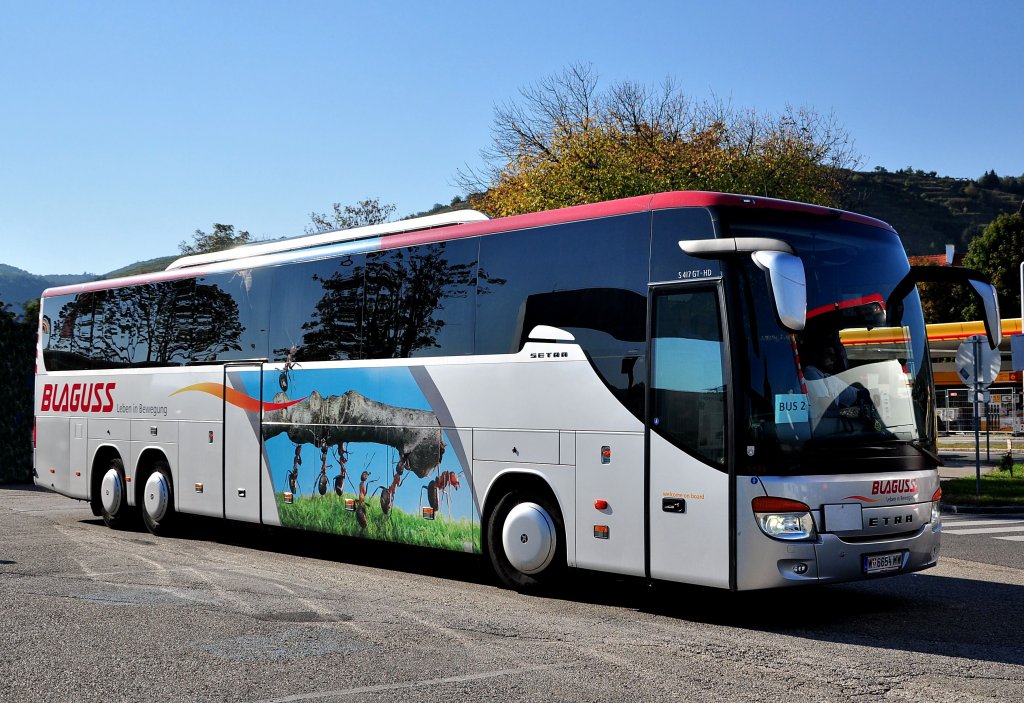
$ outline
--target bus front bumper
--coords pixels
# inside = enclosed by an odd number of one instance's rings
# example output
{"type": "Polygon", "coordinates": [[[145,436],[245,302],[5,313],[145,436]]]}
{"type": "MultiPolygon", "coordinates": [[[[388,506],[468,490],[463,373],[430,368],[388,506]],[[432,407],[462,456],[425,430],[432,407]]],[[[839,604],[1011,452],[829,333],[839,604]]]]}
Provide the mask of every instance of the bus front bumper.
{"type": "Polygon", "coordinates": [[[919,571],[936,565],[940,550],[941,526],[929,523],[916,532],[868,541],[845,540],[834,534],[826,533],[820,534],[816,542],[802,545],[802,549],[794,550],[792,544],[781,544],[775,547],[776,577],[766,579],[774,582],[757,587],[772,587],[813,583],[835,583],[889,576],[919,571]]]}

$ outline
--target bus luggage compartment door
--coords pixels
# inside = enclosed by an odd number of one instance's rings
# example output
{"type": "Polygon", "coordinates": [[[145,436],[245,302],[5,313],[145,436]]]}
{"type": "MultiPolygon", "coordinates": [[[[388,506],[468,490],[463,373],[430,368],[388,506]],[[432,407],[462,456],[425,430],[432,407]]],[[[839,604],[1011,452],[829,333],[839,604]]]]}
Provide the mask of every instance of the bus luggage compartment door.
{"type": "Polygon", "coordinates": [[[226,518],[259,523],[261,519],[261,438],[260,429],[262,402],[261,387],[262,364],[249,362],[224,365],[224,384],[227,390],[224,405],[223,446],[224,514],[226,518]],[[238,392],[232,395],[231,390],[238,392]]]}
{"type": "Polygon", "coordinates": [[[70,432],[69,436],[70,454],[68,485],[68,495],[83,499],[88,498],[88,486],[87,482],[88,476],[87,464],[88,460],[88,443],[86,429],[87,419],[83,417],[71,417],[70,422],[70,432]]]}

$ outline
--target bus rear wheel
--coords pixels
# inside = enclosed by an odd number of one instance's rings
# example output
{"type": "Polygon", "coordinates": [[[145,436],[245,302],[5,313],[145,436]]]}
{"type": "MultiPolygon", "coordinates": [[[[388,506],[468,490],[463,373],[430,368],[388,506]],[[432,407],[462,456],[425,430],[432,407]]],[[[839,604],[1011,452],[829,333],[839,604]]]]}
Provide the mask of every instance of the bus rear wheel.
{"type": "Polygon", "coordinates": [[[106,526],[115,529],[121,529],[128,523],[131,510],[127,503],[127,497],[125,475],[123,464],[119,458],[113,458],[109,463],[101,479],[99,487],[99,494],[100,513],[106,526]]]}
{"type": "Polygon", "coordinates": [[[143,520],[147,529],[154,535],[161,536],[168,534],[175,521],[175,513],[173,505],[173,487],[169,467],[166,462],[156,462],[148,477],[143,491],[142,510],[143,520]]]}
{"type": "Polygon", "coordinates": [[[501,582],[507,586],[522,591],[536,590],[551,585],[565,565],[564,529],[560,512],[550,498],[527,492],[512,491],[505,494],[490,513],[487,532],[487,549],[492,568],[501,582]]]}

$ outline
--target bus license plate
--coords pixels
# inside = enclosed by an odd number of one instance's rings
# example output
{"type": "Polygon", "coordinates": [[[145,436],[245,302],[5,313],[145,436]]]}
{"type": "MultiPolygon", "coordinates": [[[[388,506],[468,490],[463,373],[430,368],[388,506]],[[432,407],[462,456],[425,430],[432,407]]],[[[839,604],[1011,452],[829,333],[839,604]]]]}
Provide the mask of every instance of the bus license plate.
{"type": "Polygon", "coordinates": [[[904,552],[892,552],[883,554],[867,555],[863,556],[863,572],[866,574],[874,574],[900,570],[902,568],[904,552]]]}

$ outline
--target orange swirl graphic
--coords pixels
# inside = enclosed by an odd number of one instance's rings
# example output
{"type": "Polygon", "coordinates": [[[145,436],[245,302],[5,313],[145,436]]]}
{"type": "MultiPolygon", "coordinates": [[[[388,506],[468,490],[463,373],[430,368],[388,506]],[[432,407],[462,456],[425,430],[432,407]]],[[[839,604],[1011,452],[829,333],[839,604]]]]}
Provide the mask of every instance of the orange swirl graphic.
{"type": "Polygon", "coordinates": [[[866,502],[872,503],[880,500],[876,498],[869,498],[865,496],[855,495],[851,495],[853,496],[848,496],[844,498],[844,500],[849,499],[855,499],[866,502]]]}
{"type": "MultiPolygon", "coordinates": [[[[180,389],[170,394],[171,396],[188,391],[204,392],[223,399],[227,402],[246,411],[254,412],[259,410],[261,406],[260,400],[247,395],[225,385],[209,382],[204,382],[180,389]]],[[[264,411],[280,410],[297,404],[306,398],[280,403],[274,403],[270,402],[261,404],[264,411]]]]}

